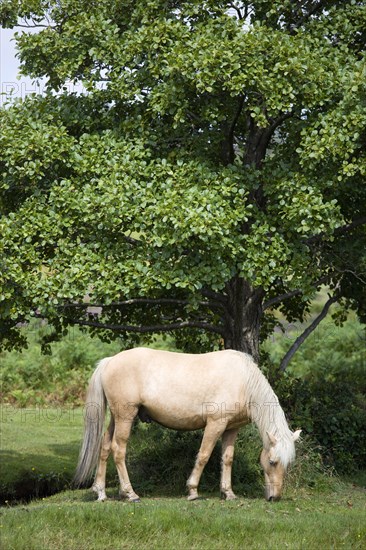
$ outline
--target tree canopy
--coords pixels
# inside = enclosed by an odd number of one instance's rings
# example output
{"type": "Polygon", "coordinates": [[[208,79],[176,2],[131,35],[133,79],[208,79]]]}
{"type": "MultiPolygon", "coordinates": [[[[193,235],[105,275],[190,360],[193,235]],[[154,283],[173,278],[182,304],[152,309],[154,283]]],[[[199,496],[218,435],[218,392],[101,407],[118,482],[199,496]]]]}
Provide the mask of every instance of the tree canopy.
{"type": "Polygon", "coordinates": [[[288,321],[303,320],[313,296],[323,283],[329,287],[329,301],[311,329],[324,317],[332,303],[338,302],[344,311],[353,307],[364,320],[366,309],[366,185],[366,74],[365,56],[366,2],[353,0],[207,1],[4,0],[0,7],[0,21],[5,27],[25,26],[16,36],[22,73],[47,80],[47,93],[11,103],[1,110],[0,183],[1,232],[0,311],[2,346],[23,345],[18,325],[35,316],[48,319],[57,335],[73,323],[85,326],[107,338],[124,333],[127,345],[137,342],[142,334],[173,333],[182,348],[204,350],[220,344],[250,353],[258,360],[259,340],[274,329],[273,308],[279,308],[288,321]],[[69,81],[83,83],[84,93],[70,93],[65,86],[69,81]],[[39,33],[30,33],[27,27],[39,26],[39,33]]]}

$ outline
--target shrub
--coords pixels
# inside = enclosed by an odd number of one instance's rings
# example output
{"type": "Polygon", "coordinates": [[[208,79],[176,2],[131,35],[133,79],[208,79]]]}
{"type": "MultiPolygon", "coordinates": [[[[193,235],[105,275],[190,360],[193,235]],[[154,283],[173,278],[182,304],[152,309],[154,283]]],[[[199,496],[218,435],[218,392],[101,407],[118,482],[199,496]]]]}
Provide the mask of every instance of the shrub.
{"type": "Polygon", "coordinates": [[[305,378],[299,378],[291,373],[279,374],[277,369],[268,360],[264,369],[273,387],[276,392],[292,426],[302,428],[305,434],[309,435],[320,448],[323,457],[328,465],[334,466],[339,473],[350,473],[364,466],[366,462],[366,398],[361,381],[352,371],[339,369],[326,377],[318,372],[309,373],[305,378]]]}
{"type": "Polygon", "coordinates": [[[30,334],[30,347],[20,352],[1,352],[0,357],[2,366],[1,373],[1,395],[3,402],[15,404],[21,407],[35,405],[68,403],[75,405],[82,405],[88,381],[97,361],[105,356],[115,354],[120,350],[121,344],[117,342],[110,344],[102,343],[99,339],[91,337],[76,328],[72,329],[61,341],[53,343],[50,347],[50,353],[46,355],[41,352],[41,340],[47,330],[47,326],[40,322],[33,322],[30,326],[22,329],[30,334]]]}
{"type": "Polygon", "coordinates": [[[365,326],[354,317],[350,316],[341,327],[332,322],[319,325],[318,329],[304,342],[294,356],[286,372],[279,373],[277,366],[294,339],[304,328],[299,326],[299,332],[288,326],[285,335],[273,337],[265,343],[262,365],[288,416],[293,427],[300,427],[320,446],[322,454],[327,464],[334,466],[341,473],[350,473],[359,468],[363,468],[366,461],[366,349],[365,326]]]}

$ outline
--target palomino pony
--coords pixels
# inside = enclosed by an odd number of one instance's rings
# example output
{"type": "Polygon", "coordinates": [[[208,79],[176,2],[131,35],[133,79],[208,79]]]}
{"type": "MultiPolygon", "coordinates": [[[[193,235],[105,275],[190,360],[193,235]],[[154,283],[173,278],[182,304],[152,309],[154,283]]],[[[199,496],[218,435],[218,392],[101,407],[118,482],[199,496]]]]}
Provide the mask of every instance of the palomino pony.
{"type": "Polygon", "coordinates": [[[235,498],[231,485],[231,473],[235,441],[240,427],[252,421],[257,425],[263,441],[263,448],[260,461],[265,473],[265,496],[267,500],[280,500],[285,472],[289,464],[295,457],[295,442],[298,438],[301,430],[291,433],[277,397],[263,374],[248,355],[235,351],[227,350],[195,355],[142,348],[136,348],[119,353],[113,357],[101,360],[92,376],[87,393],[84,437],[74,481],[78,487],[89,478],[97,466],[93,488],[101,502],[106,499],[105,484],[107,459],[112,450],[120,482],[122,496],[132,502],[140,501],[131,485],[125,463],[126,447],[134,419],[138,415],[144,421],[154,421],[166,427],[177,430],[195,430],[204,428],[203,438],[193,470],[187,482],[189,501],[199,498],[197,490],[201,475],[218,439],[222,436],[222,450],[221,495],[228,500],[235,498]],[[110,409],[111,417],[109,427],[102,437],[107,402],[110,409]]]}

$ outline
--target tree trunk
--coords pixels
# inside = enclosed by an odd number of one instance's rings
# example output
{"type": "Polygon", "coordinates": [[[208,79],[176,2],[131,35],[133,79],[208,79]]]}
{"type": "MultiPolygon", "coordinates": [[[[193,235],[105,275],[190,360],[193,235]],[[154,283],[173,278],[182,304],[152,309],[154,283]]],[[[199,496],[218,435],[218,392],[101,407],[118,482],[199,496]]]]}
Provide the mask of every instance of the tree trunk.
{"type": "Polygon", "coordinates": [[[227,286],[228,298],[228,311],[225,334],[225,349],[233,349],[247,353],[253,357],[254,361],[258,364],[259,360],[259,343],[260,329],[262,314],[262,301],[264,296],[264,292],[262,288],[258,288],[254,289],[247,281],[239,277],[234,277],[227,286]]]}

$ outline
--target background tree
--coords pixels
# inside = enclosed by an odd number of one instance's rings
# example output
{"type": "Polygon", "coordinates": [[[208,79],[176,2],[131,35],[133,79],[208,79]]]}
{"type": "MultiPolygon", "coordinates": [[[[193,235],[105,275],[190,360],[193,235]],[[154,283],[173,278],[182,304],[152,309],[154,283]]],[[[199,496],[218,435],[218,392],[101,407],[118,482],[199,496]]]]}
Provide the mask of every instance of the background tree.
{"type": "MultiPolygon", "coordinates": [[[[40,26],[40,33],[18,32],[17,39],[22,72],[35,78],[46,77],[48,94],[16,102],[2,110],[1,165],[1,315],[3,346],[23,345],[16,325],[36,315],[48,319],[58,334],[73,323],[89,327],[108,339],[124,332],[128,344],[135,343],[141,334],[174,332],[181,348],[202,350],[218,344],[251,353],[258,361],[260,340],[274,328],[272,308],[278,307],[288,321],[303,320],[310,302],[321,283],[329,286],[329,300],[307,331],[313,330],[334,301],[365,316],[366,95],[365,90],[365,53],[366,3],[362,1],[231,1],[77,1],[5,0],[0,7],[2,24],[11,28],[23,17],[23,25],[40,26]],[[69,81],[84,83],[85,94],[70,94],[64,86],[69,81]],[[86,309],[92,305],[102,308],[98,316],[86,309]]],[[[281,365],[285,369],[292,350],[281,365]]]]}

